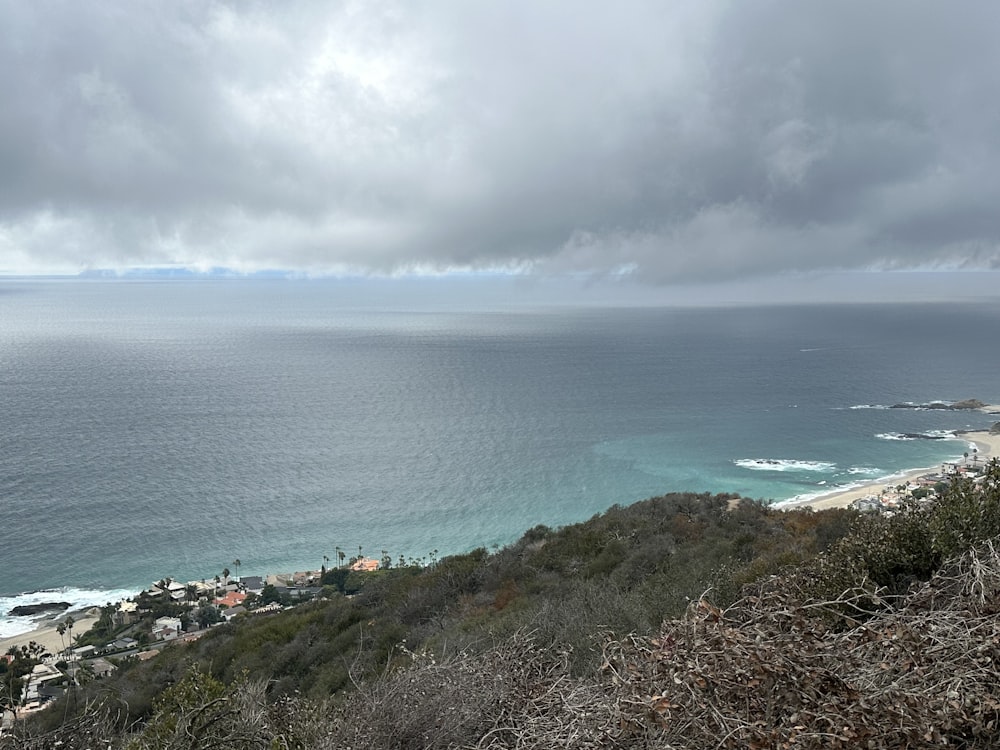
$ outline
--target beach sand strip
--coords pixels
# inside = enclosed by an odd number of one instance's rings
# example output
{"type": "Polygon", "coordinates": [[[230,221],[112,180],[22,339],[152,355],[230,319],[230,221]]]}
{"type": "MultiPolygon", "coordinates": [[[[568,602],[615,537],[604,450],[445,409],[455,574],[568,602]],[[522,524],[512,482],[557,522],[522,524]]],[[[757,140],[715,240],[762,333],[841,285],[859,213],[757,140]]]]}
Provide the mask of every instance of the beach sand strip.
{"type": "MultiPolygon", "coordinates": [[[[809,507],[817,510],[848,507],[856,500],[872,495],[876,495],[883,489],[903,484],[928,474],[939,472],[940,466],[913,469],[878,479],[844,490],[835,491],[812,498],[794,502],[783,502],[780,507],[790,509],[794,508],[809,507]]],[[[1000,455],[1000,434],[982,431],[960,433],[959,437],[970,443],[975,443],[978,449],[977,461],[981,462],[1000,455]]]]}
{"type": "MultiPolygon", "coordinates": [[[[44,620],[40,627],[25,633],[0,639],[0,654],[4,654],[12,647],[20,647],[28,644],[33,641],[39,644],[48,652],[54,655],[58,654],[63,648],[64,644],[69,646],[69,640],[67,636],[60,637],[57,628],[60,622],[64,620],[66,616],[60,615],[59,619],[50,619],[44,620]]],[[[75,635],[80,635],[86,632],[96,624],[100,610],[95,608],[84,611],[76,611],[71,613],[74,619],[73,631],[75,635]]]]}

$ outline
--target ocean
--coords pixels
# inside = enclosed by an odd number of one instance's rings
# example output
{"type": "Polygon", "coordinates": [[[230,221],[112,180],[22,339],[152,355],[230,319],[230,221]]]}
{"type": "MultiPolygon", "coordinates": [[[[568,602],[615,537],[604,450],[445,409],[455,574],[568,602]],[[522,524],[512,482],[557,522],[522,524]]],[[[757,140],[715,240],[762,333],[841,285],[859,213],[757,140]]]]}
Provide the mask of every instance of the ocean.
{"type": "Polygon", "coordinates": [[[42,597],[84,603],[109,601],[166,576],[181,580],[211,579],[239,558],[241,575],[318,568],[337,554],[423,558],[510,543],[535,524],[555,526],[581,521],[610,507],[673,491],[726,492],[781,501],[960,456],[968,445],[954,430],[987,428],[998,418],[978,413],[884,407],[971,398],[1000,403],[1000,301],[971,304],[804,306],[676,309],[530,308],[483,310],[437,307],[365,306],[335,281],[175,280],[0,280],[0,638],[27,627],[19,618],[3,617],[10,606],[42,597]]]}

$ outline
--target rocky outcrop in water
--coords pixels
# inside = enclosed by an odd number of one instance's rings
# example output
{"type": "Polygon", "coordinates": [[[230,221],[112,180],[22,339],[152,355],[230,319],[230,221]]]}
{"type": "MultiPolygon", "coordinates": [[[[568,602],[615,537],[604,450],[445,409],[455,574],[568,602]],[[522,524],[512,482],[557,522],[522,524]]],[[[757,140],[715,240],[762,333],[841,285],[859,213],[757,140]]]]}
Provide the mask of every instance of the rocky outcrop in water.
{"type": "Polygon", "coordinates": [[[956,411],[965,410],[977,410],[982,409],[988,405],[976,399],[967,399],[951,403],[938,401],[919,404],[909,403],[896,403],[889,408],[898,409],[940,410],[952,410],[956,411]]]}
{"type": "Polygon", "coordinates": [[[968,399],[951,404],[951,409],[964,410],[976,410],[985,408],[987,404],[976,399],[968,399]]]}
{"type": "Polygon", "coordinates": [[[71,604],[66,602],[46,602],[35,604],[14,606],[8,613],[9,616],[32,616],[42,614],[49,612],[60,612],[70,608],[71,604]]]}

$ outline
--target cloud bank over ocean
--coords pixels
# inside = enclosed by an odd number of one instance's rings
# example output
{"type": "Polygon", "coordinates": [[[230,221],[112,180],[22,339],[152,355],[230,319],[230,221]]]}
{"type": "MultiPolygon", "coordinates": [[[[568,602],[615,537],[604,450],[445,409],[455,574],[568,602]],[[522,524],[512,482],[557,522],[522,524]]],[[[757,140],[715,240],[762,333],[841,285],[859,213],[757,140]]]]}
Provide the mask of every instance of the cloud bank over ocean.
{"type": "Polygon", "coordinates": [[[9,95],[0,119],[0,273],[60,273],[156,266],[250,272],[278,268],[304,274],[434,274],[463,272],[627,278],[655,285],[851,270],[998,270],[1000,234],[996,96],[1000,62],[992,31],[1000,24],[1000,7],[964,1],[914,12],[910,3],[726,2],[584,4],[512,2],[493,7],[448,2],[339,4],[180,3],[28,4],[3,0],[0,4],[0,82],[9,95]]]}

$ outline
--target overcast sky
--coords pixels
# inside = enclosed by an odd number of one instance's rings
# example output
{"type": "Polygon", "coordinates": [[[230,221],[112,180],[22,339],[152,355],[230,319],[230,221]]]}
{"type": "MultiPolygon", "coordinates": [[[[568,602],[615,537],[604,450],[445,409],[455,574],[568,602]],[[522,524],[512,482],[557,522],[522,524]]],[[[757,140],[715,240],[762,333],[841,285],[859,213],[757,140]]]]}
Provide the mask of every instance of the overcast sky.
{"type": "Polygon", "coordinates": [[[162,266],[286,269],[307,274],[412,274],[479,271],[635,280],[647,286],[750,283],[757,278],[863,270],[1000,270],[1000,4],[992,2],[736,0],[423,2],[101,2],[0,0],[0,273],[76,273],[87,269],[162,266]]]}

